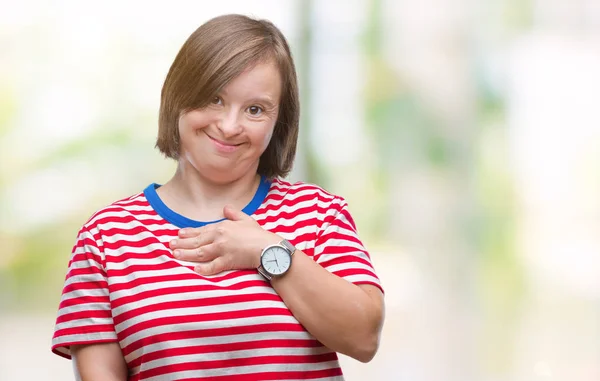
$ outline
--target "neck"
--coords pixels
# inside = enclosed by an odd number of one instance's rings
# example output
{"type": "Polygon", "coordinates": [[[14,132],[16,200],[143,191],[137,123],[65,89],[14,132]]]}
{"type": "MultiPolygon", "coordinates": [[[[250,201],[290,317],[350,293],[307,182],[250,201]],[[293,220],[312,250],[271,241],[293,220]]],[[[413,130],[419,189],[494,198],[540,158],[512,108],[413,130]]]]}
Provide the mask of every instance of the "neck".
{"type": "Polygon", "coordinates": [[[195,168],[187,166],[180,162],[174,177],[156,191],[169,208],[182,215],[191,219],[202,221],[214,220],[223,218],[223,209],[225,205],[232,205],[236,208],[241,210],[251,201],[257,190],[261,177],[254,171],[250,171],[239,178],[230,181],[217,183],[201,175],[195,168]]]}

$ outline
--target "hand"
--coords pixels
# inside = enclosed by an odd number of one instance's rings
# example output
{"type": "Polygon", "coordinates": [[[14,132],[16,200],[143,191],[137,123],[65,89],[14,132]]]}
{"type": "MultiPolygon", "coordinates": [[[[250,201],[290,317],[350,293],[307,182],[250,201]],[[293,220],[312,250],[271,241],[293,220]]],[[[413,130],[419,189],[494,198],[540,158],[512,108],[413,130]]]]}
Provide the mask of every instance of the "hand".
{"type": "Polygon", "coordinates": [[[174,250],[174,255],[177,259],[199,263],[194,270],[203,275],[213,275],[227,270],[246,269],[256,269],[260,264],[260,256],[263,249],[267,246],[275,244],[281,241],[280,237],[273,233],[263,229],[252,217],[230,206],[225,206],[223,212],[226,220],[198,228],[186,228],[179,231],[178,238],[170,241],[170,248],[174,250]]]}

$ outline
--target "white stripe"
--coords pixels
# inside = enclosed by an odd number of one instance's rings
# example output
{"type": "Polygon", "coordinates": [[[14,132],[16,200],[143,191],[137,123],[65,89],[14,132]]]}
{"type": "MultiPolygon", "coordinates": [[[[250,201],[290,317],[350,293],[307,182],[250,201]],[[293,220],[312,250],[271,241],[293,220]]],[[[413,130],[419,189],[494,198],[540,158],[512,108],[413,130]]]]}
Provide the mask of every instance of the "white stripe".
{"type": "Polygon", "coordinates": [[[88,273],[90,274],[85,274],[73,276],[70,276],[65,282],[65,287],[73,284],[73,285],[77,283],[88,283],[101,282],[106,281],[106,279],[102,274],[94,273],[88,273]]]}
{"type": "Polygon", "coordinates": [[[135,205],[135,203],[144,202],[146,201],[144,200],[138,200],[127,204],[113,204],[113,206],[109,208],[112,209],[118,209],[120,208],[126,211],[131,212],[131,211],[138,212],[148,212],[155,213],[154,210],[151,205],[148,204],[144,205],[135,205]]]}
{"type": "MultiPolygon", "coordinates": [[[[254,373],[271,372],[280,372],[293,371],[304,372],[328,369],[334,369],[339,367],[338,361],[329,361],[331,362],[311,363],[287,364],[264,364],[248,366],[224,368],[201,370],[183,371],[177,373],[177,378],[187,378],[214,377],[228,375],[242,375],[254,373]]],[[[147,381],[165,381],[165,375],[164,375],[144,379],[147,381]]],[[[165,365],[169,364],[165,360],[165,365]]]]}
{"type": "Polygon", "coordinates": [[[97,289],[77,289],[68,293],[63,294],[61,301],[65,301],[82,297],[106,297],[108,301],[108,290],[103,288],[99,288],[97,289]]]}
{"type": "MultiPolygon", "coordinates": [[[[110,279],[110,285],[125,284],[138,280],[158,277],[161,276],[168,276],[188,274],[192,274],[197,278],[195,282],[199,285],[210,285],[222,287],[226,287],[241,282],[236,277],[223,279],[219,281],[213,280],[213,278],[224,277],[233,272],[234,271],[227,271],[213,275],[200,277],[194,270],[181,266],[165,270],[166,269],[154,270],[149,270],[139,271],[125,275],[119,276],[112,276],[110,279]]],[[[264,279],[259,277],[258,272],[247,277],[249,279],[264,279]]]]}
{"type": "Polygon", "coordinates": [[[304,189],[295,193],[281,192],[271,188],[271,190],[264,201],[260,208],[270,208],[274,206],[277,206],[284,202],[289,203],[294,201],[300,198],[311,197],[314,201],[320,198],[329,201],[333,200],[333,197],[324,195],[320,196],[315,190],[310,188],[304,189]],[[275,198],[271,196],[280,196],[283,198],[275,198]]]}
{"type": "MultiPolygon", "coordinates": [[[[268,210],[263,213],[259,215],[255,215],[255,219],[259,221],[268,217],[275,217],[279,216],[283,213],[289,213],[294,214],[298,213],[298,209],[307,208],[309,209],[316,206],[327,209],[328,211],[325,215],[333,215],[335,211],[335,209],[330,209],[334,211],[334,212],[329,212],[330,208],[331,208],[331,203],[325,201],[319,200],[307,200],[291,205],[280,205],[276,207],[278,208],[268,210]]],[[[318,217],[319,215],[316,210],[312,209],[312,210],[308,212],[304,212],[293,217],[296,220],[302,220],[313,217],[318,217]]],[[[280,219],[287,218],[289,217],[281,217],[280,219]]]]}
{"type": "Polygon", "coordinates": [[[56,325],[55,328],[56,331],[61,329],[77,327],[85,326],[100,325],[112,325],[113,323],[112,318],[84,318],[82,319],[76,319],[63,322],[56,325]]]}
{"type": "MultiPolygon", "coordinates": [[[[158,238],[157,235],[149,231],[145,230],[140,232],[139,232],[134,235],[128,234],[117,233],[110,235],[104,236],[104,242],[109,243],[114,243],[118,241],[134,242],[138,242],[148,238],[158,238]]],[[[172,235],[167,235],[167,237],[172,237],[172,235]]],[[[159,238],[163,236],[158,236],[159,238]]]]}
{"type": "MultiPolygon", "coordinates": [[[[283,226],[288,227],[292,227],[301,221],[296,221],[288,220],[291,222],[283,221],[279,220],[279,221],[270,222],[261,224],[264,229],[271,231],[275,231],[279,229],[283,226]]],[[[309,225],[299,227],[288,233],[277,232],[278,235],[285,234],[291,235],[290,238],[294,238],[304,234],[316,233],[316,227],[309,225]]]]}
{"type": "MultiPolygon", "coordinates": [[[[96,333],[86,333],[80,334],[66,335],[55,338],[52,342],[53,346],[58,345],[63,345],[69,343],[94,344],[101,341],[110,340],[117,340],[116,333],[112,332],[100,332],[96,333]]],[[[70,353],[70,351],[63,351],[63,353],[70,353]]]]}
{"type": "Polygon", "coordinates": [[[146,254],[156,250],[168,250],[166,246],[161,242],[157,243],[151,243],[147,245],[142,247],[138,247],[130,246],[120,245],[118,249],[114,250],[109,250],[105,253],[107,257],[114,257],[122,255],[124,253],[146,254]]]}
{"type": "Polygon", "coordinates": [[[136,194],[122,200],[115,202],[114,205],[125,205],[130,204],[137,201],[141,201],[145,199],[144,193],[142,192],[140,192],[136,194]]]}
{"type": "MultiPolygon", "coordinates": [[[[162,254],[156,257],[140,258],[129,258],[121,262],[108,262],[107,266],[109,270],[123,270],[131,266],[153,266],[160,265],[166,263],[170,261],[175,261],[180,262],[169,258],[166,254],[162,254]]],[[[109,257],[116,257],[120,255],[110,253],[109,257]]],[[[166,270],[164,275],[170,275],[170,268],[168,272],[166,270]]],[[[183,265],[183,261],[181,264],[183,265]]]]}
{"type": "MultiPolygon", "coordinates": [[[[134,295],[142,292],[177,287],[190,287],[190,280],[172,280],[170,281],[153,282],[126,289],[112,292],[111,297],[112,301],[116,301],[123,297],[134,295]]],[[[253,280],[263,280],[264,278],[258,274],[239,276],[234,278],[226,279],[216,283],[198,278],[201,283],[197,283],[198,286],[207,285],[216,286],[226,288],[236,284],[253,280]]],[[[256,286],[244,288],[243,290],[238,290],[246,294],[261,293],[276,294],[272,287],[267,284],[264,286],[256,286]]],[[[232,292],[228,290],[220,290],[219,293],[228,292],[232,292]]],[[[202,291],[203,295],[205,295],[211,291],[202,291]]]]}
{"type": "MultiPolygon", "coordinates": [[[[104,258],[103,253],[94,245],[86,244],[82,246],[77,246],[73,252],[73,255],[80,254],[90,253],[98,256],[103,259],[104,258]]],[[[93,237],[89,237],[90,240],[95,241],[93,237]]],[[[83,241],[83,237],[79,239],[79,241],[83,241]]]]}
{"type": "MultiPolygon", "coordinates": [[[[266,356],[289,355],[294,356],[320,354],[312,348],[289,348],[282,347],[278,348],[262,348],[247,350],[242,350],[225,352],[205,353],[173,356],[162,358],[146,362],[143,365],[144,370],[148,370],[167,365],[174,365],[191,362],[197,363],[222,360],[253,358],[266,356]]],[[[134,374],[138,372],[141,367],[135,367],[130,370],[134,374]]],[[[265,364],[266,367],[271,364],[265,364]]],[[[236,372],[235,374],[240,374],[236,372]]]]}
{"type": "MultiPolygon", "coordinates": [[[[334,239],[330,238],[326,240],[326,241],[315,247],[315,253],[314,251],[315,256],[325,251],[327,247],[342,247],[340,246],[350,247],[359,251],[367,251],[363,246],[356,242],[348,239],[340,239],[338,238],[334,239]]],[[[349,252],[350,255],[354,252],[349,252]]]]}
{"type": "MultiPolygon", "coordinates": [[[[163,309],[136,315],[115,326],[117,332],[124,330],[129,327],[145,322],[166,317],[172,317],[194,315],[201,315],[217,313],[244,311],[249,311],[262,308],[277,308],[288,311],[285,304],[279,301],[260,300],[260,301],[243,302],[222,304],[183,308],[163,309]]],[[[129,304],[113,310],[113,315],[116,319],[122,312],[130,311],[145,306],[164,302],[194,300],[198,293],[188,293],[169,295],[169,297],[156,297],[144,300],[145,303],[138,302],[129,304]],[[180,295],[180,299],[176,298],[180,295]]],[[[231,321],[236,319],[227,319],[231,321]]]]}
{"type": "Polygon", "coordinates": [[[160,215],[156,214],[143,214],[133,215],[126,210],[118,211],[112,211],[104,211],[99,213],[90,220],[84,225],[86,227],[95,226],[98,220],[103,219],[119,218],[128,217],[133,217],[139,221],[165,221],[160,215]]]}
{"type": "Polygon", "coordinates": [[[234,326],[238,327],[243,326],[251,326],[265,324],[298,324],[298,322],[293,316],[281,315],[275,316],[260,316],[244,318],[213,321],[209,321],[185,323],[180,323],[172,325],[163,325],[152,327],[139,331],[128,336],[121,341],[121,347],[123,348],[135,342],[152,336],[170,332],[199,331],[211,329],[225,328],[234,326]]]}
{"type": "Polygon", "coordinates": [[[69,272],[70,270],[81,269],[87,269],[93,267],[102,271],[103,271],[101,264],[96,261],[92,259],[91,259],[86,258],[81,260],[71,261],[71,263],[69,267],[69,272]]]}
{"type": "Polygon", "coordinates": [[[102,303],[96,302],[94,303],[83,303],[66,307],[61,308],[58,313],[59,317],[60,316],[71,314],[77,312],[101,311],[110,311],[110,303],[102,303]]]}
{"type": "Polygon", "coordinates": [[[126,222],[116,221],[108,221],[102,224],[103,230],[116,229],[120,229],[128,231],[134,229],[138,227],[142,227],[148,229],[149,231],[160,230],[170,230],[174,232],[172,233],[176,236],[179,229],[170,224],[166,224],[152,223],[145,224],[139,221],[126,222]]]}
{"type": "Polygon", "coordinates": [[[165,272],[165,270],[145,270],[141,272],[139,271],[125,275],[119,276],[111,276],[109,280],[111,285],[126,284],[133,281],[133,280],[150,278],[167,275],[173,276],[174,275],[188,274],[192,273],[198,275],[190,269],[182,266],[180,267],[173,268],[165,272]]]}
{"type": "Polygon", "coordinates": [[[373,271],[372,267],[360,262],[354,262],[350,263],[341,263],[334,265],[328,266],[324,266],[328,271],[332,272],[336,272],[351,269],[360,269],[365,270],[370,272],[374,272],[373,271]]]}
{"type": "MultiPolygon", "coordinates": [[[[314,337],[305,331],[266,331],[262,332],[235,335],[219,336],[203,337],[195,339],[188,339],[164,342],[153,343],[139,348],[125,356],[127,362],[131,361],[142,355],[165,349],[174,349],[195,346],[204,346],[251,342],[257,341],[278,340],[314,340],[314,337]]],[[[316,347],[312,350],[317,350],[321,353],[325,353],[331,351],[325,347],[316,347]]]]}

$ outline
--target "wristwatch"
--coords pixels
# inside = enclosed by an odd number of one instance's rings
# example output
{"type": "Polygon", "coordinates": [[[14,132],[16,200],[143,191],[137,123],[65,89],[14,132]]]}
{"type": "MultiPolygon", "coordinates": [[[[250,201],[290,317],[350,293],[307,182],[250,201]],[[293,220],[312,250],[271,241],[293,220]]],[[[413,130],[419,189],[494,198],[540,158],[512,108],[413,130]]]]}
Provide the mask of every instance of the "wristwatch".
{"type": "Polygon", "coordinates": [[[292,256],[296,249],[289,241],[284,239],[280,243],[266,247],[261,254],[260,265],[257,270],[264,277],[268,280],[271,281],[273,277],[279,277],[285,274],[291,267],[292,256]]]}

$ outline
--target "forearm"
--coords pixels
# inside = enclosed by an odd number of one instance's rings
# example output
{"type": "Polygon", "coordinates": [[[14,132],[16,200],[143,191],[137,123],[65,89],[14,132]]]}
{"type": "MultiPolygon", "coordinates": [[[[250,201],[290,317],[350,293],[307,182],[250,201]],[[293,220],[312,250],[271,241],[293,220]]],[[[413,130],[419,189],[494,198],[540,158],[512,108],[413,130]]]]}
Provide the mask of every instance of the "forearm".
{"type": "Polygon", "coordinates": [[[292,266],[286,275],[279,279],[273,279],[272,285],[299,322],[318,340],[330,349],[347,355],[363,362],[369,361],[374,355],[377,349],[383,320],[383,302],[381,293],[375,287],[364,289],[345,280],[329,272],[301,251],[297,250],[293,258],[292,266]]]}

